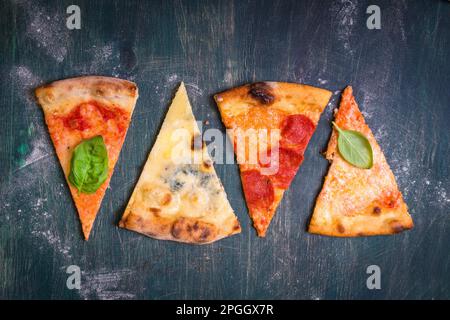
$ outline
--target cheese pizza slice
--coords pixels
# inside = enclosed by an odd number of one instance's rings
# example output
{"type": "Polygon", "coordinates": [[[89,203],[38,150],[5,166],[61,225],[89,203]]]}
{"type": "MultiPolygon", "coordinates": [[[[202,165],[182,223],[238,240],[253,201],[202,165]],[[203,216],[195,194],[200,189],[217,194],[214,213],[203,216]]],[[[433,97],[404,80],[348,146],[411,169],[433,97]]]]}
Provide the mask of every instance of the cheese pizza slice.
{"type": "Polygon", "coordinates": [[[134,83],[124,80],[114,78],[94,76],[87,76],[53,82],[37,89],[35,93],[44,113],[49,132],[81,220],[82,229],[85,239],[87,240],[111,177],[127,132],[138,95],[138,90],[134,83]]]}
{"type": "Polygon", "coordinates": [[[118,226],[158,239],[175,241],[196,244],[206,244],[237,233],[241,231],[240,225],[227,199],[224,189],[217,176],[205,145],[203,141],[192,111],[184,84],[182,82],[169,109],[157,138],[121,220],[118,226]]]}
{"type": "Polygon", "coordinates": [[[221,114],[222,120],[233,143],[238,164],[239,163],[244,194],[251,218],[259,236],[264,237],[279,203],[303,161],[304,153],[310,139],[314,132],[319,119],[331,96],[331,92],[322,89],[300,84],[276,82],[259,82],[238,87],[215,95],[215,99],[221,114]]]}
{"type": "Polygon", "coordinates": [[[349,85],[344,91],[342,95],[339,109],[335,116],[335,123],[343,130],[350,130],[359,132],[367,138],[373,150],[373,166],[369,169],[361,169],[350,164],[340,155],[338,145],[338,132],[334,129],[331,136],[326,153],[326,158],[332,163],[325,180],[322,190],[317,199],[316,204],[309,227],[309,233],[341,237],[384,235],[398,233],[413,227],[413,223],[401,193],[398,188],[395,178],[374,136],[365,121],[352,94],[352,89],[349,85]]]}

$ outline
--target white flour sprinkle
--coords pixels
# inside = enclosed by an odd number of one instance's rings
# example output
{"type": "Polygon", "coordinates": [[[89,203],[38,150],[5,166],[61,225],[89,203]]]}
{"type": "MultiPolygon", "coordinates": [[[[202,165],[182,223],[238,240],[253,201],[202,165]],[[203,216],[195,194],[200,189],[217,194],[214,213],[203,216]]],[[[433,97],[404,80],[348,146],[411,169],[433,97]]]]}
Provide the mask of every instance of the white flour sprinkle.
{"type": "Polygon", "coordinates": [[[108,44],[104,46],[97,49],[99,50],[95,50],[94,55],[94,62],[96,63],[100,63],[106,61],[112,56],[113,50],[113,46],[112,44],[108,44]]]}
{"type": "MultiPolygon", "coordinates": [[[[36,121],[36,116],[41,112],[33,96],[33,90],[44,82],[26,66],[18,65],[12,67],[9,72],[9,77],[13,83],[16,94],[24,103],[16,108],[21,108],[25,117],[29,118],[28,137],[27,144],[29,151],[20,163],[20,167],[15,168],[15,172],[8,184],[3,184],[0,188],[2,198],[17,203],[15,197],[19,197],[23,194],[30,194],[40,182],[60,169],[58,161],[50,157],[52,148],[45,125],[42,121],[36,121]]],[[[56,253],[65,259],[71,259],[70,248],[63,241],[55,225],[55,217],[51,216],[46,209],[47,197],[38,197],[26,208],[7,205],[3,205],[2,209],[8,212],[6,219],[15,222],[17,230],[22,230],[24,225],[29,226],[31,234],[38,240],[36,244],[39,250],[43,250],[49,246],[56,253]]]]}
{"type": "Polygon", "coordinates": [[[167,76],[167,82],[171,84],[177,81],[178,81],[178,75],[174,74],[170,74],[172,75],[167,76]]]}
{"type": "Polygon", "coordinates": [[[119,62],[119,58],[118,54],[113,54],[113,52],[117,51],[112,43],[109,43],[99,47],[95,45],[85,51],[89,57],[88,63],[82,64],[77,68],[80,73],[85,74],[111,73],[111,67],[108,68],[109,65],[115,65],[112,70],[116,69],[119,62]],[[108,72],[105,71],[108,70],[108,72]]]}
{"type": "MultiPolygon", "coordinates": [[[[67,260],[71,258],[70,247],[64,244],[59,234],[55,225],[55,218],[51,215],[45,210],[45,206],[47,202],[47,198],[37,198],[33,204],[32,202],[31,208],[32,212],[30,214],[32,232],[30,233],[34,236],[39,240],[42,240],[48,244],[57,253],[67,260]]],[[[39,248],[41,250],[45,248],[41,245],[39,248]]]]}
{"type": "Polygon", "coordinates": [[[127,287],[127,286],[135,276],[135,271],[128,269],[123,269],[111,271],[107,271],[106,269],[94,272],[83,272],[82,277],[82,285],[80,291],[81,298],[86,299],[117,300],[115,299],[133,299],[137,296],[133,293],[124,291],[120,287],[127,287]]]}
{"type": "Polygon", "coordinates": [[[39,136],[35,136],[35,140],[32,143],[32,151],[26,156],[24,161],[23,164],[16,170],[21,170],[30,165],[36,164],[38,162],[50,156],[49,152],[51,147],[47,142],[46,138],[45,140],[41,135],[39,136]]]}
{"type": "Polygon", "coordinates": [[[66,27],[65,18],[62,14],[54,12],[45,12],[41,9],[35,6],[31,2],[24,5],[28,15],[27,21],[32,21],[27,27],[26,32],[27,36],[34,40],[38,48],[41,48],[45,50],[46,54],[53,58],[58,62],[62,62],[67,54],[67,49],[65,46],[69,41],[69,31],[66,27]]]}
{"type": "Polygon", "coordinates": [[[11,67],[9,74],[9,79],[14,85],[17,91],[17,95],[22,98],[25,98],[26,105],[33,113],[39,111],[39,109],[36,104],[33,91],[37,87],[44,81],[33,73],[27,66],[21,65],[11,67]]]}
{"type": "Polygon", "coordinates": [[[233,80],[232,74],[230,70],[227,70],[224,75],[224,79],[223,82],[229,85],[233,84],[232,83],[232,79],[233,80]]]}
{"type": "Polygon", "coordinates": [[[41,112],[34,97],[34,89],[43,83],[42,79],[34,74],[27,66],[21,65],[11,67],[9,75],[14,84],[17,96],[24,100],[25,104],[25,109],[20,104],[16,107],[24,109],[24,114],[31,119],[30,127],[31,131],[29,136],[30,140],[30,148],[31,152],[25,157],[24,161],[17,170],[20,170],[30,165],[35,164],[49,156],[51,148],[48,139],[45,138],[46,130],[44,124],[40,121],[34,121],[34,116],[41,112]]]}
{"type": "Polygon", "coordinates": [[[224,75],[224,79],[223,82],[229,85],[233,84],[232,83],[233,77],[232,73],[232,69],[233,63],[231,59],[227,59],[227,67],[224,75]]]}
{"type": "Polygon", "coordinates": [[[41,79],[33,74],[26,66],[18,65],[20,66],[14,66],[11,70],[10,75],[13,81],[14,79],[17,84],[19,84],[24,88],[31,88],[37,86],[41,81],[41,79]]]}
{"type": "MultiPolygon", "coordinates": [[[[62,255],[65,259],[70,259],[71,257],[70,251],[70,247],[66,245],[63,244],[58,234],[57,234],[51,230],[33,230],[32,229],[31,234],[37,238],[45,241],[58,253],[62,255]]],[[[40,247],[41,251],[44,248],[40,247]]],[[[43,213],[46,214],[48,213],[43,213]]]]}
{"type": "Polygon", "coordinates": [[[395,176],[400,189],[405,197],[412,203],[409,203],[411,209],[417,209],[426,204],[434,206],[442,210],[446,208],[450,209],[450,198],[449,189],[450,185],[448,181],[434,179],[430,169],[416,163],[412,163],[410,159],[400,161],[399,158],[394,155],[394,157],[388,161],[395,176]],[[417,180],[417,178],[424,175],[427,177],[422,180],[417,180]]]}
{"type": "Polygon", "coordinates": [[[203,95],[203,90],[198,87],[198,85],[191,83],[185,83],[185,86],[190,89],[191,89],[190,92],[191,93],[195,95],[199,96],[203,95]]]}
{"type": "Polygon", "coordinates": [[[332,13],[336,28],[339,42],[340,42],[347,53],[351,54],[355,51],[351,48],[351,37],[355,26],[357,21],[356,20],[357,0],[341,0],[335,2],[331,7],[332,13]]]}

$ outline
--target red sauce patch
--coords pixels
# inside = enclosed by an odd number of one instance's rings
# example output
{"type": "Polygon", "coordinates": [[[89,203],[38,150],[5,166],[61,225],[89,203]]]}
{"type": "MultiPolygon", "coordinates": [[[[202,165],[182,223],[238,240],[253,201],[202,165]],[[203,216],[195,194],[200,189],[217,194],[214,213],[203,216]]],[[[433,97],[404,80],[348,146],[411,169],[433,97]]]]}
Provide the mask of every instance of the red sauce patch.
{"type": "Polygon", "coordinates": [[[61,116],[64,126],[66,127],[73,130],[78,130],[83,131],[90,128],[91,126],[85,117],[83,117],[81,110],[81,105],[79,105],[67,115],[62,117],[61,116]]]}
{"type": "Polygon", "coordinates": [[[275,171],[270,177],[274,185],[280,188],[287,189],[289,186],[304,158],[303,154],[288,148],[281,147],[273,150],[278,150],[278,159],[271,149],[267,152],[267,156],[271,158],[271,162],[267,164],[260,163],[260,166],[267,169],[274,170],[275,171]]]}
{"type": "Polygon", "coordinates": [[[122,109],[114,107],[106,107],[94,101],[83,103],[74,108],[69,114],[61,117],[64,126],[70,129],[82,131],[92,128],[94,125],[98,125],[98,121],[102,121],[105,123],[109,120],[114,120],[120,133],[126,130],[127,114],[122,109]]]}
{"type": "Polygon", "coordinates": [[[281,128],[281,144],[285,146],[289,146],[295,148],[298,152],[303,153],[306,148],[309,141],[311,137],[315,130],[315,126],[313,122],[307,117],[300,114],[287,116],[282,123],[281,128]]]}
{"type": "Polygon", "coordinates": [[[383,194],[383,196],[382,201],[386,208],[395,208],[399,206],[400,201],[400,193],[398,192],[387,192],[383,194]]]}
{"type": "Polygon", "coordinates": [[[248,204],[249,208],[257,208],[263,210],[269,210],[274,201],[274,189],[271,181],[268,177],[261,174],[256,170],[250,170],[241,172],[242,183],[247,204],[248,204]]]}

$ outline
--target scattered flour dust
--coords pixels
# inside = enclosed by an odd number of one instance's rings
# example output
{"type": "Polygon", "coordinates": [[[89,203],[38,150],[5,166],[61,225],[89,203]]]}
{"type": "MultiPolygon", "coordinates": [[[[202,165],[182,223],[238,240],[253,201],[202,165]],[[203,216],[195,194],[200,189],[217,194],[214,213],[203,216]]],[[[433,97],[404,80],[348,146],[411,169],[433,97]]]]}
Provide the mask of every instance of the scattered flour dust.
{"type": "Polygon", "coordinates": [[[33,203],[32,203],[30,215],[32,229],[31,234],[37,238],[44,241],[53,248],[55,252],[63,256],[67,260],[71,258],[70,247],[64,244],[61,238],[57,232],[52,230],[54,225],[54,217],[48,213],[45,209],[45,205],[48,201],[47,198],[39,198],[33,203]]]}
{"type": "Polygon", "coordinates": [[[425,204],[430,204],[441,210],[446,208],[450,210],[450,183],[447,177],[446,181],[434,179],[430,169],[414,164],[408,159],[400,161],[395,155],[393,159],[387,159],[395,176],[400,189],[406,199],[410,201],[409,206],[412,211],[418,210],[425,204]],[[423,177],[425,172],[425,178],[421,179],[415,177],[423,177]]]}
{"type": "Polygon", "coordinates": [[[223,83],[230,85],[232,85],[233,79],[233,72],[232,74],[233,65],[235,65],[231,59],[227,59],[227,67],[224,76],[223,83]]]}
{"type": "Polygon", "coordinates": [[[19,7],[25,10],[27,14],[27,21],[31,21],[27,26],[26,33],[35,43],[38,48],[42,48],[46,53],[49,56],[53,58],[58,62],[62,62],[65,58],[68,50],[65,45],[70,41],[69,29],[66,26],[66,20],[64,14],[63,16],[64,11],[58,13],[55,9],[51,12],[46,12],[35,4],[36,3],[32,1],[20,3],[19,7]]]}
{"type": "Polygon", "coordinates": [[[166,78],[168,79],[166,79],[169,84],[173,84],[178,81],[178,75],[174,74],[170,74],[172,75],[168,75],[166,78]]]}
{"type": "Polygon", "coordinates": [[[190,88],[190,93],[191,93],[197,96],[202,96],[203,94],[203,90],[199,88],[199,86],[195,84],[191,83],[185,83],[185,85],[188,89],[189,90],[190,88]]]}
{"type": "Polygon", "coordinates": [[[88,62],[84,64],[80,64],[77,68],[77,71],[82,74],[99,74],[101,73],[114,75],[117,73],[117,69],[120,68],[120,59],[118,49],[113,43],[107,43],[101,46],[94,45],[90,48],[86,49],[85,53],[86,53],[89,58],[88,62]],[[112,64],[115,67],[111,67],[112,64]]]}
{"type": "Polygon", "coordinates": [[[42,79],[34,74],[27,66],[22,65],[18,65],[12,67],[9,73],[9,79],[14,85],[16,92],[19,97],[24,97],[27,109],[33,113],[36,112],[40,111],[35,102],[34,93],[34,89],[43,83],[42,79]]]}
{"type": "MultiPolygon", "coordinates": [[[[41,118],[36,116],[42,112],[37,104],[33,94],[34,89],[43,83],[42,79],[36,75],[25,65],[12,66],[9,72],[9,79],[13,83],[15,92],[23,104],[16,107],[23,109],[24,117],[29,121],[27,141],[29,151],[16,169],[8,182],[0,186],[0,192],[3,202],[0,207],[5,214],[0,217],[7,220],[9,224],[14,223],[15,227],[24,231],[30,232],[39,242],[35,242],[40,251],[49,246],[56,253],[66,260],[71,258],[70,248],[64,242],[56,227],[56,217],[49,213],[46,207],[48,199],[45,194],[46,190],[41,190],[40,196],[24,207],[20,198],[26,194],[35,193],[39,185],[49,176],[53,175],[57,170],[61,170],[58,163],[50,157],[52,148],[46,127],[41,118]]],[[[62,192],[65,184],[60,184],[58,189],[62,192]]]]}
{"type": "Polygon", "coordinates": [[[25,158],[23,164],[16,170],[21,170],[28,166],[29,166],[38,162],[50,156],[52,154],[48,151],[50,151],[50,147],[46,139],[43,139],[42,136],[37,136],[33,137],[35,138],[32,143],[32,150],[25,158]]]}
{"type": "Polygon", "coordinates": [[[334,2],[331,6],[332,18],[336,27],[339,42],[340,42],[347,53],[351,54],[355,53],[351,46],[351,37],[355,27],[357,23],[357,10],[358,0],[340,0],[334,2]]]}
{"type": "MultiPolygon", "coordinates": [[[[41,111],[33,95],[34,89],[43,83],[42,79],[34,74],[27,66],[21,65],[12,67],[9,73],[9,77],[14,84],[16,95],[21,98],[25,106],[25,117],[29,118],[31,123],[28,129],[29,130],[30,148],[31,152],[28,153],[18,170],[20,170],[49,156],[52,147],[45,136],[46,132],[45,125],[40,121],[36,121],[35,116],[41,111]]],[[[20,108],[23,106],[17,106],[20,108]]]]}
{"type": "Polygon", "coordinates": [[[86,299],[117,300],[115,299],[132,299],[136,298],[136,294],[121,290],[121,287],[127,287],[129,283],[134,282],[136,274],[136,272],[130,269],[122,269],[110,271],[103,269],[99,271],[82,272],[82,276],[83,278],[80,293],[81,298],[86,299]]]}
{"type": "Polygon", "coordinates": [[[182,81],[184,81],[186,87],[190,92],[188,93],[190,93],[197,96],[202,96],[203,94],[203,90],[196,84],[192,82],[187,79],[180,79],[178,75],[176,74],[169,74],[166,78],[165,86],[164,84],[164,89],[172,90],[182,81]]]}

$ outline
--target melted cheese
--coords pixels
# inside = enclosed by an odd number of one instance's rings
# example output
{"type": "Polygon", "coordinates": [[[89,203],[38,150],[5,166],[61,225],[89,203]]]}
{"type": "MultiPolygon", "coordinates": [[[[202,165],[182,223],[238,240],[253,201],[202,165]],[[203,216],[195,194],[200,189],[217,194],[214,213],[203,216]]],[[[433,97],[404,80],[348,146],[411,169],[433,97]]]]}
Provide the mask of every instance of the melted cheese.
{"type": "Polygon", "coordinates": [[[326,156],[332,163],[326,178],[321,192],[318,197],[308,232],[336,236],[355,236],[385,234],[397,233],[403,230],[412,228],[413,222],[407,211],[407,207],[398,188],[393,174],[385,158],[383,153],[370,129],[366,124],[353,96],[350,86],[343,93],[341,104],[335,120],[338,126],[346,130],[354,130],[360,132],[366,136],[372,146],[374,163],[372,169],[361,169],[353,166],[345,161],[339,154],[337,147],[337,131],[333,131],[328,147],[326,156]]]}
{"type": "MultiPolygon", "coordinates": [[[[157,224],[172,224],[180,219],[187,218],[196,220],[213,225],[222,230],[221,237],[240,231],[239,225],[221,184],[216,174],[206,147],[201,140],[201,136],[190,106],[184,85],[181,84],[163,123],[159,134],[147,161],[122,219],[124,225],[136,231],[149,234],[146,230],[155,230],[157,224]],[[132,226],[127,222],[130,215],[139,216],[146,225],[132,226]]],[[[170,234],[165,234],[165,228],[158,228],[162,230],[160,234],[151,234],[156,238],[176,240],[170,234]]]]}

